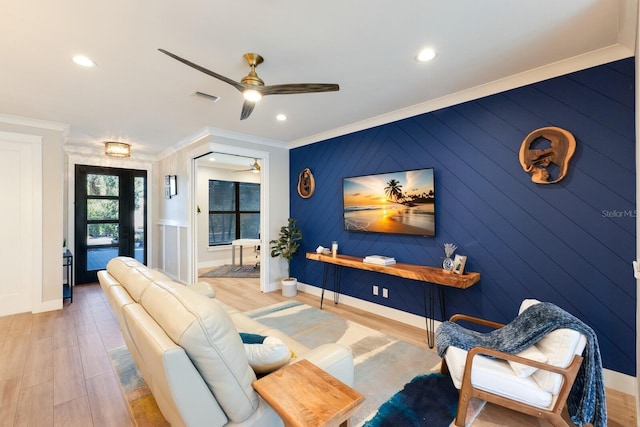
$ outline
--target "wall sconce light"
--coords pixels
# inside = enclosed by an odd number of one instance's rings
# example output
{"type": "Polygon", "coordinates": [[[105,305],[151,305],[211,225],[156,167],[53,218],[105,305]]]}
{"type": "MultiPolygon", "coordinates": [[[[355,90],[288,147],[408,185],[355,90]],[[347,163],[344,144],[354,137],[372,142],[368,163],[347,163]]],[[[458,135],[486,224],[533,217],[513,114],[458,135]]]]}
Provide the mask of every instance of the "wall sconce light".
{"type": "Polygon", "coordinates": [[[124,143],[123,142],[107,141],[105,144],[105,155],[113,157],[130,157],[131,153],[130,144],[124,143]]]}

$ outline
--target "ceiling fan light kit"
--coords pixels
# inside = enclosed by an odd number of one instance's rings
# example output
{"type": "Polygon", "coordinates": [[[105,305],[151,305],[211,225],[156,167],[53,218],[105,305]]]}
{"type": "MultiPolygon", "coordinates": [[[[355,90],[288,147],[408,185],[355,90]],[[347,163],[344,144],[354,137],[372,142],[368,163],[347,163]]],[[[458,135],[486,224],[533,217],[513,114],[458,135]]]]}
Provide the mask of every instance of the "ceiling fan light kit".
{"type": "Polygon", "coordinates": [[[256,90],[250,89],[248,89],[243,92],[244,99],[247,101],[252,102],[257,102],[261,100],[262,99],[262,95],[256,90]]]}
{"type": "Polygon", "coordinates": [[[105,155],[112,157],[116,157],[123,158],[130,157],[131,153],[130,146],[131,145],[126,143],[113,141],[105,141],[105,155]]]}
{"type": "Polygon", "coordinates": [[[258,65],[264,62],[264,58],[258,54],[254,53],[247,53],[242,56],[247,62],[250,67],[249,73],[238,82],[200,66],[163,49],[157,49],[161,52],[191,67],[226,83],[232,86],[242,93],[244,98],[240,119],[244,120],[248,118],[252,112],[256,104],[263,96],[270,95],[278,95],[327,92],[335,91],[339,90],[339,84],[327,84],[305,83],[272,85],[266,86],[263,81],[257,74],[255,70],[258,65]]]}

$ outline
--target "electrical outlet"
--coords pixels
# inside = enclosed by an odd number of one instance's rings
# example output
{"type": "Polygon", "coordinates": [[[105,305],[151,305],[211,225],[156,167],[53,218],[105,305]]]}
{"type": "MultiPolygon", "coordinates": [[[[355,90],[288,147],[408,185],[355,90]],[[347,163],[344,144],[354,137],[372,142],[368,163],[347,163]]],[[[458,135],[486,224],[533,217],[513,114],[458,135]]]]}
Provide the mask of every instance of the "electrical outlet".
{"type": "Polygon", "coordinates": [[[373,295],[377,296],[379,293],[379,289],[377,285],[373,285],[373,295]]]}
{"type": "Polygon", "coordinates": [[[382,293],[383,298],[388,298],[388,290],[387,288],[383,288],[382,293]]]}

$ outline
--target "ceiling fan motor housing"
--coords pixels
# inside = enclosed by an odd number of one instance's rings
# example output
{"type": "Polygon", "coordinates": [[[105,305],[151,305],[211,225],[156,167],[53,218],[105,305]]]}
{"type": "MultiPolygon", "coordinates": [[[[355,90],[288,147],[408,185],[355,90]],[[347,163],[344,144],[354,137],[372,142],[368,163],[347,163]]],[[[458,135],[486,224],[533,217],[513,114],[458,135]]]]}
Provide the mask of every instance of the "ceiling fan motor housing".
{"type": "Polygon", "coordinates": [[[256,74],[255,68],[260,64],[264,62],[264,58],[258,54],[254,53],[246,53],[242,56],[247,62],[251,68],[249,74],[241,79],[241,83],[256,86],[264,86],[264,81],[256,74]]]}

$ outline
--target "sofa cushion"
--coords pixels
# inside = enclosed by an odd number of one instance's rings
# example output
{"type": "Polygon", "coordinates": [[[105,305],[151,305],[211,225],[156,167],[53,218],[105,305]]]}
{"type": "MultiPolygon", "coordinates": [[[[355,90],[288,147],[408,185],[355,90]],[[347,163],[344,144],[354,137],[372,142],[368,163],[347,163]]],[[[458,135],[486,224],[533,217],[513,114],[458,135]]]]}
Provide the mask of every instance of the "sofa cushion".
{"type": "Polygon", "coordinates": [[[216,300],[204,296],[174,282],[154,282],[149,284],[140,299],[140,303],[174,342],[183,348],[204,380],[229,419],[234,422],[240,422],[248,418],[258,406],[258,396],[251,386],[256,377],[249,365],[243,344],[229,316],[216,300]]]}
{"type": "MultiPolygon", "coordinates": [[[[565,328],[561,328],[551,332],[539,341],[536,346],[547,358],[547,363],[558,367],[565,368],[570,364],[576,354],[581,355],[586,345],[586,338],[577,331],[565,328]]],[[[532,374],[532,378],[537,382],[542,389],[556,395],[561,388],[563,379],[562,375],[543,370],[538,370],[532,374]]],[[[535,299],[525,299],[520,306],[519,314],[531,306],[541,302],[535,299]]]]}

